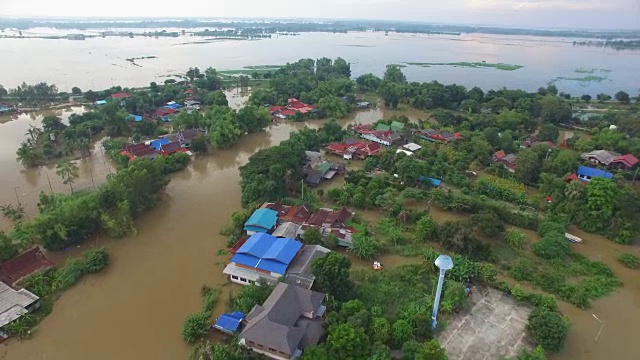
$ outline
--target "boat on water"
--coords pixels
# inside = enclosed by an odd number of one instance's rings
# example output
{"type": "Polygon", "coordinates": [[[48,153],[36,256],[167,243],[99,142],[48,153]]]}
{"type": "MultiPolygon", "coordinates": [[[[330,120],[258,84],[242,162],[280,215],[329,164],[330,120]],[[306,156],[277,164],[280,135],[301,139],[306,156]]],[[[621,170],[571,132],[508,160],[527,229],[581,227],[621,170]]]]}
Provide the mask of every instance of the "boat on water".
{"type": "Polygon", "coordinates": [[[376,261],[373,264],[373,270],[380,271],[378,270],[383,270],[384,268],[384,267],[380,262],[376,261]]]}
{"type": "Polygon", "coordinates": [[[565,233],[565,239],[572,243],[582,243],[583,241],[581,238],[571,234],[567,233],[565,233]]]}

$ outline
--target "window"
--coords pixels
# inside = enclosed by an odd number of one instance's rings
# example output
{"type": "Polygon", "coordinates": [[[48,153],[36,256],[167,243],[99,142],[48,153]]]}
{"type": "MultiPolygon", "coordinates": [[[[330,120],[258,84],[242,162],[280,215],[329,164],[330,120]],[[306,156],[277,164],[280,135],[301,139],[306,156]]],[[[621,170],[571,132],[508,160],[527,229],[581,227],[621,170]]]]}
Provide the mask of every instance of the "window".
{"type": "Polygon", "coordinates": [[[234,275],[232,275],[231,278],[235,280],[238,280],[239,279],[238,276],[234,275]]]}
{"type": "Polygon", "coordinates": [[[240,281],[244,282],[248,282],[246,281],[248,280],[242,277],[240,277],[240,281]]]}
{"type": "Polygon", "coordinates": [[[269,351],[276,353],[278,351],[276,349],[270,348],[269,347],[269,351]]]}

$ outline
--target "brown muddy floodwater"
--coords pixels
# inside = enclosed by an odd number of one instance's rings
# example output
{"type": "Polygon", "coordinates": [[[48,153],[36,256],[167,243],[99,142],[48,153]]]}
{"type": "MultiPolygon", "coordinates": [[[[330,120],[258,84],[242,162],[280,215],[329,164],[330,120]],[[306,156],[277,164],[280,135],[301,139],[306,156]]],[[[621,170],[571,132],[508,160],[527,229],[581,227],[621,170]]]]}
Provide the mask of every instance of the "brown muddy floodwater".
{"type": "MultiPolygon", "coordinates": [[[[52,255],[58,262],[92,246],[107,246],[112,256],[112,264],[102,273],[86,277],[77,285],[65,292],[56,302],[52,313],[42,321],[32,339],[25,341],[11,340],[0,345],[0,358],[8,360],[122,360],[137,359],[170,360],[185,359],[190,348],[182,340],[180,333],[185,316],[201,308],[199,292],[202,285],[225,285],[213,314],[219,314],[225,308],[229,293],[240,289],[235,285],[228,285],[221,272],[228,256],[216,256],[216,250],[224,247],[226,240],[219,233],[234,211],[240,209],[239,167],[247,162],[249,157],[260,149],[275,145],[288,138],[290,133],[305,126],[317,128],[325,121],[312,121],[305,123],[284,123],[271,127],[265,132],[244,136],[234,148],[195,159],[187,169],[174,175],[159,206],[137,219],[137,236],[115,240],[100,234],[80,248],[52,255]]],[[[592,310],[582,311],[562,303],[562,309],[574,322],[565,349],[556,359],[602,360],[606,358],[620,360],[638,359],[640,344],[633,337],[640,332],[640,291],[638,274],[617,265],[615,257],[622,248],[604,239],[572,230],[577,235],[585,239],[585,244],[573,245],[576,250],[609,263],[626,285],[620,292],[594,303],[592,310]],[[590,313],[607,322],[597,344],[592,341],[600,326],[590,313]]],[[[22,116],[0,124],[0,203],[15,202],[15,191],[31,216],[36,213],[37,193],[50,190],[46,176],[48,173],[54,191],[68,191],[56,176],[54,167],[25,170],[15,162],[15,151],[23,139],[29,124],[37,124],[42,114],[29,117],[22,116]]],[[[97,186],[114,167],[103,159],[97,146],[90,158],[81,161],[81,178],[77,180],[78,189],[91,186],[90,168],[97,186]]],[[[383,111],[376,109],[358,113],[340,123],[372,123],[383,116],[383,111]]],[[[389,255],[380,259],[388,267],[420,259],[389,255]]],[[[458,219],[458,215],[431,209],[439,220],[458,219]]],[[[354,268],[368,268],[372,264],[354,260],[354,268]]],[[[81,108],[73,108],[56,114],[65,117],[81,108]]],[[[10,224],[2,223],[0,228],[7,229],[10,224]]],[[[240,96],[232,102],[242,104],[240,96]]],[[[365,213],[366,218],[380,215],[365,213]]]]}

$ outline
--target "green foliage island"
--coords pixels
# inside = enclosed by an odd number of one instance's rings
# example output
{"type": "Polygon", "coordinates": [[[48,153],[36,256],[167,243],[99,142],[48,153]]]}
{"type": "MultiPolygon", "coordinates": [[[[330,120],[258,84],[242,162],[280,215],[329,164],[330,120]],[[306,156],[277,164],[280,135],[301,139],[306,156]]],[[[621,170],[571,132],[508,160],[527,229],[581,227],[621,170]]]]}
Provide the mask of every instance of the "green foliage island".
{"type": "Polygon", "coordinates": [[[419,66],[423,67],[442,66],[464,67],[471,68],[493,68],[498,70],[509,71],[514,71],[524,67],[525,66],[519,65],[515,65],[500,63],[473,62],[452,62],[448,63],[426,62],[406,62],[407,65],[419,66]]]}

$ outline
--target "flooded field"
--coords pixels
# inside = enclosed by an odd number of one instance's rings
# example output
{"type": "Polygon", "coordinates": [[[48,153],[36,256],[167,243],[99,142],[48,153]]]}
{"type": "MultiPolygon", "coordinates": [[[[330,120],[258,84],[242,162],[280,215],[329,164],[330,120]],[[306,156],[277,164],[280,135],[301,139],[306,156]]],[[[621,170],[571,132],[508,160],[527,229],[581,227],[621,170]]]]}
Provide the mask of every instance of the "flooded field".
{"type": "MultiPolygon", "coordinates": [[[[640,77],[640,53],[603,48],[573,46],[574,39],[476,34],[448,35],[390,34],[386,36],[381,32],[351,32],[347,34],[303,33],[298,36],[277,36],[257,41],[241,40],[209,40],[194,36],[166,37],[123,37],[91,38],[84,41],[0,38],[0,47],[6,55],[0,58],[0,69],[29,69],[29,71],[4,71],[0,83],[10,89],[24,82],[32,84],[43,81],[56,84],[61,91],[70,92],[73,87],[97,90],[119,85],[126,87],[148,86],[151,81],[160,83],[172,76],[185,73],[191,67],[213,67],[219,70],[233,70],[252,65],[282,64],[303,58],[342,57],[351,63],[353,76],[370,73],[381,76],[387,64],[402,64],[408,62],[482,62],[520,65],[524,68],[513,71],[455,66],[408,66],[402,69],[410,81],[439,81],[446,84],[455,83],[470,87],[478,86],[484,89],[517,88],[533,91],[553,80],[559,90],[576,95],[605,93],[613,94],[621,89],[635,95],[640,77]],[[575,71],[579,69],[607,69],[596,82],[575,71]],[[125,59],[155,56],[155,58],[138,60],[135,64],[125,59]]],[[[52,29],[31,29],[32,35],[56,32],[52,29]]],[[[67,35],[68,31],[61,30],[57,34],[67,35]]],[[[97,32],[105,29],[93,29],[97,32]]]]}
{"type": "MultiPolygon", "coordinates": [[[[180,333],[185,316],[201,307],[199,292],[202,285],[221,285],[227,282],[221,272],[226,256],[216,256],[216,250],[224,247],[226,239],[218,233],[228,221],[232,212],[240,208],[239,168],[259,149],[275,145],[288,138],[290,133],[305,126],[318,128],[324,120],[301,123],[284,123],[270,127],[268,131],[245,136],[232,148],[195,159],[186,170],[174,175],[159,206],[141,216],[137,221],[138,236],[114,240],[100,234],[81,247],[67,252],[53,254],[54,260],[61,261],[91,246],[107,246],[112,256],[112,263],[104,273],[88,277],[69,290],[55,303],[53,312],[39,325],[33,339],[26,341],[11,340],[0,345],[0,358],[8,360],[86,360],[141,359],[168,360],[185,359],[189,348],[182,340],[180,333]]],[[[572,233],[585,239],[585,244],[571,245],[577,252],[608,262],[626,285],[619,292],[595,302],[593,309],[582,311],[563,303],[562,310],[572,318],[573,324],[565,349],[555,359],[571,360],[636,359],[640,346],[632,337],[640,332],[640,286],[637,273],[617,265],[615,258],[620,250],[631,251],[602,238],[571,229],[572,233]],[[597,343],[592,340],[600,327],[592,313],[607,323],[597,343]]],[[[16,192],[31,216],[35,215],[38,191],[50,191],[47,173],[54,191],[67,191],[52,168],[24,169],[15,160],[15,151],[23,139],[29,124],[38,124],[43,114],[34,114],[4,121],[0,126],[0,181],[0,203],[15,202],[16,192]]],[[[114,167],[104,160],[99,150],[95,148],[91,157],[81,161],[81,177],[77,182],[79,189],[91,186],[90,168],[97,186],[114,167]]],[[[379,109],[355,113],[340,123],[371,123],[389,114],[379,109]]],[[[386,255],[378,259],[386,266],[420,262],[419,258],[407,258],[396,255],[386,255]]],[[[237,285],[225,285],[214,313],[220,313],[225,307],[229,293],[238,289],[237,285]]],[[[438,221],[457,220],[463,216],[434,208],[430,211],[438,221]]],[[[354,269],[370,268],[372,262],[353,259],[354,269]]],[[[83,109],[72,108],[55,113],[64,118],[83,109]]],[[[365,218],[373,220],[382,215],[374,211],[363,211],[365,218]]],[[[425,114],[407,114],[415,120],[425,114]]],[[[6,230],[10,224],[2,222],[1,227],[6,230]]],[[[240,95],[234,102],[239,104],[243,101],[240,95]]]]}

